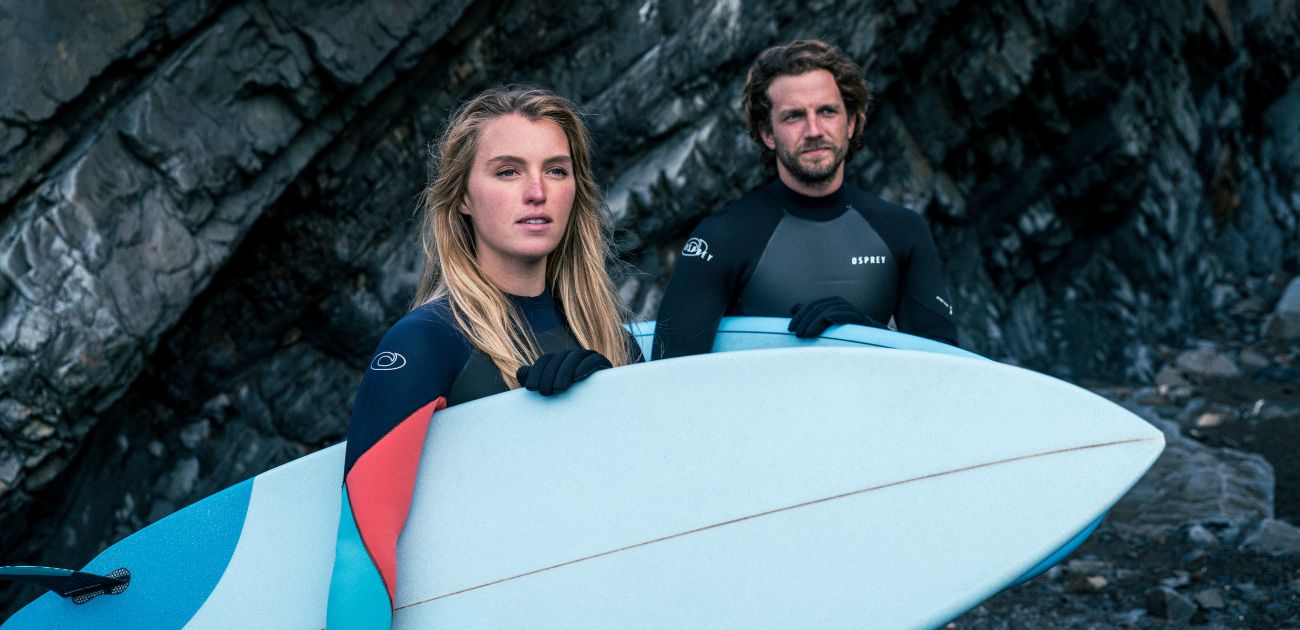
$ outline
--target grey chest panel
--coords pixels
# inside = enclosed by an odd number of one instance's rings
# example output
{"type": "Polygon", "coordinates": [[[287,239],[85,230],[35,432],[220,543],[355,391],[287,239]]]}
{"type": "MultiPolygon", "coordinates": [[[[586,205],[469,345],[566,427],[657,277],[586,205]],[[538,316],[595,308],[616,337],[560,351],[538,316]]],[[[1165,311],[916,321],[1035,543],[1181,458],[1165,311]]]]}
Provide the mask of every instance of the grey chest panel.
{"type": "MultiPolygon", "coordinates": [[[[446,401],[449,407],[499,393],[509,391],[496,366],[486,354],[472,347],[467,361],[451,387],[446,401]]],[[[582,348],[567,329],[559,328],[536,334],[536,339],[541,353],[551,353],[582,348]]]]}
{"type": "Polygon", "coordinates": [[[816,221],[799,218],[787,213],[778,224],[740,295],[739,304],[743,315],[788,317],[792,306],[829,296],[840,296],[878,321],[887,322],[895,310],[899,288],[899,264],[884,241],[859,212],[849,209],[830,221],[816,221]]]}

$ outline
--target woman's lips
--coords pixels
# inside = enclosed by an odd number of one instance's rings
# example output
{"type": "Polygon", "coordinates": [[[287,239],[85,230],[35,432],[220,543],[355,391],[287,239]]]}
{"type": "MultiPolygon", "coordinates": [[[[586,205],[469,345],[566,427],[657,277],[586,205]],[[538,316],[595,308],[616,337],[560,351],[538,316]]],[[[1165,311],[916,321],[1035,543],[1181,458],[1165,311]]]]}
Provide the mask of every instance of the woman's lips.
{"type": "Polygon", "coordinates": [[[551,218],[544,215],[537,214],[526,216],[515,223],[523,226],[527,231],[534,232],[542,232],[548,229],[549,225],[553,222],[551,218]]]}

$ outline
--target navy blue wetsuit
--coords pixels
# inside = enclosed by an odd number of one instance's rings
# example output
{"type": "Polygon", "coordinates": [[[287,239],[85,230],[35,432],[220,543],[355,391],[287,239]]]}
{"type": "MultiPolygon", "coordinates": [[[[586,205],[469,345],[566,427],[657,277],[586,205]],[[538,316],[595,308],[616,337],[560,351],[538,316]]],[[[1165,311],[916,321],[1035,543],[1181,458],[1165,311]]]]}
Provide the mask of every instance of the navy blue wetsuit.
{"type": "Polygon", "coordinates": [[[845,299],[861,312],[884,324],[892,317],[900,331],[956,345],[956,328],[938,253],[925,221],[913,211],[884,201],[847,184],[828,196],[810,197],[794,192],[778,179],[753,190],[702,221],[687,241],[659,308],[654,347],[655,358],[705,353],[711,349],[720,319],[725,315],[789,317],[794,306],[834,295],[845,299]]]}
{"type": "MultiPolygon", "coordinates": [[[[396,544],[407,517],[425,435],[433,414],[444,408],[508,390],[495,364],[469,341],[454,320],[445,297],[416,308],[392,326],[381,341],[363,378],[354,404],[345,457],[343,499],[329,599],[328,622],[330,628],[382,628],[391,623],[397,575],[396,544]]],[[[548,291],[537,297],[509,296],[544,354],[580,348],[548,291]]],[[[642,358],[629,335],[628,345],[634,361],[642,358]]]]}

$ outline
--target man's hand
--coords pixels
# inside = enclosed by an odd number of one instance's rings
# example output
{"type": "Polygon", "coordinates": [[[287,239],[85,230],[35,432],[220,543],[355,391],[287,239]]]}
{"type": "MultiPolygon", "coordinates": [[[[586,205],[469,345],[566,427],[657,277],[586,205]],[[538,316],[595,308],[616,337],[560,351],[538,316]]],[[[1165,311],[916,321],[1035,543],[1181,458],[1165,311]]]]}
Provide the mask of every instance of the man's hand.
{"type": "Polygon", "coordinates": [[[532,366],[520,366],[515,376],[523,388],[548,396],[567,390],[576,382],[586,378],[596,371],[613,367],[608,359],[595,351],[582,349],[542,354],[532,366]]]}
{"type": "Polygon", "coordinates": [[[808,338],[817,337],[831,325],[844,324],[854,324],[885,328],[882,324],[860,311],[846,300],[840,297],[833,296],[819,299],[807,304],[797,304],[791,310],[791,319],[788,330],[800,338],[808,338]]]}

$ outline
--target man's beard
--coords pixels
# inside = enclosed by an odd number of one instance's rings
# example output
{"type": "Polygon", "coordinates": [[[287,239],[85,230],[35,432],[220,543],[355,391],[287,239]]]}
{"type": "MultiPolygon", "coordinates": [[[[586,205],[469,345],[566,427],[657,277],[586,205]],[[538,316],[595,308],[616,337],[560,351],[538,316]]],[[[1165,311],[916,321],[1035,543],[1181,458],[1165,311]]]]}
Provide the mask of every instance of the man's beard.
{"type": "Polygon", "coordinates": [[[812,143],[799,147],[793,153],[778,144],[776,148],[776,156],[778,160],[793,177],[802,183],[813,186],[822,184],[833,178],[844,161],[846,152],[845,145],[837,145],[829,141],[823,141],[816,143],[812,143]],[[814,149],[830,149],[833,158],[825,162],[825,166],[806,166],[798,159],[801,152],[814,149]]]}

